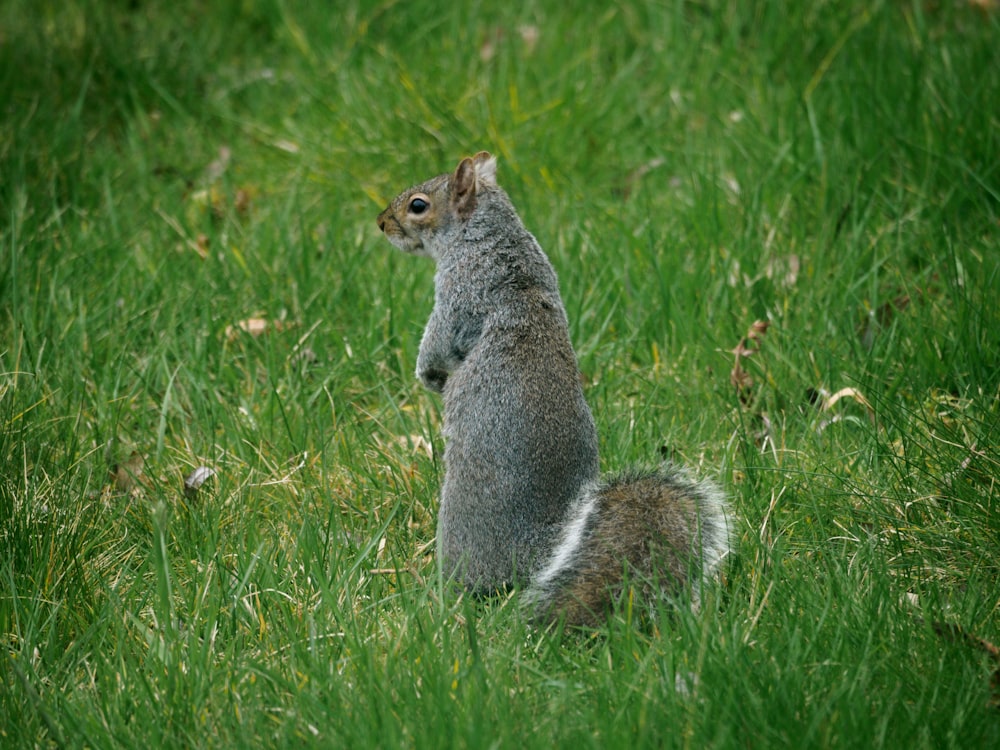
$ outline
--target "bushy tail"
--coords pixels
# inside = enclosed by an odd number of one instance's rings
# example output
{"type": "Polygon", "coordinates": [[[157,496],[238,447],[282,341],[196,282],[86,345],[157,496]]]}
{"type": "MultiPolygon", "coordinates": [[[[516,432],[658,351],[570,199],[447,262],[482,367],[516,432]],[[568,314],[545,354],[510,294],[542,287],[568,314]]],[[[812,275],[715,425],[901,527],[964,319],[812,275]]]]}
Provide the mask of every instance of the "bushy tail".
{"type": "Polygon", "coordinates": [[[730,520],[724,495],[713,483],[691,480],[682,470],[668,465],[654,472],[622,474],[587,485],[570,509],[553,551],[540,565],[524,596],[536,619],[548,621],[564,618],[568,625],[594,625],[602,621],[621,593],[626,572],[631,583],[641,587],[640,595],[651,603],[654,597],[676,595],[689,588],[694,602],[698,599],[700,582],[711,575],[731,550],[730,520]]]}

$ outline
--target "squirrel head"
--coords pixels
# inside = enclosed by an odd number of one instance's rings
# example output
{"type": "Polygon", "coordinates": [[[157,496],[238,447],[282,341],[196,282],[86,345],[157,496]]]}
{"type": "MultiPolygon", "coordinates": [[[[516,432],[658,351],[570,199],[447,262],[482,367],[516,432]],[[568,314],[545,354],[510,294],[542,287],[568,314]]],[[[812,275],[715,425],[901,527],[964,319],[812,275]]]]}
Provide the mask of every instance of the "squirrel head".
{"type": "Polygon", "coordinates": [[[377,218],[378,226],[392,244],[405,252],[437,258],[453,239],[456,233],[475,211],[481,190],[487,187],[496,187],[496,158],[484,150],[474,156],[463,158],[452,174],[441,175],[411,188],[398,195],[377,218]]]}

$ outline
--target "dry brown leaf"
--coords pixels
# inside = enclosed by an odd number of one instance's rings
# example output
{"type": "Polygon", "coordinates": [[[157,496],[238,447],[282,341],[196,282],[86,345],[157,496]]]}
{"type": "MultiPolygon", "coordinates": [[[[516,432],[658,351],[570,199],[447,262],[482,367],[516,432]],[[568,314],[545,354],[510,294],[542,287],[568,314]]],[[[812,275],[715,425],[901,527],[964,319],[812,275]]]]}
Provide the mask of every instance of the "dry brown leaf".
{"type": "Polygon", "coordinates": [[[825,396],[820,408],[825,411],[829,410],[840,400],[845,397],[850,398],[865,407],[870,416],[874,416],[874,410],[869,401],[863,395],[860,391],[852,387],[845,387],[826,397],[821,389],[820,394],[825,396]]]}
{"type": "Polygon", "coordinates": [[[732,351],[737,357],[737,362],[740,357],[747,357],[752,355],[758,351],[760,343],[763,339],[770,325],[770,322],[757,320],[752,323],[746,335],[732,351]]]}
{"type": "Polygon", "coordinates": [[[518,33],[524,45],[526,54],[531,55],[534,51],[540,38],[540,30],[536,25],[525,24],[518,27],[518,33]]]}
{"type": "Polygon", "coordinates": [[[294,328],[295,324],[291,322],[280,320],[276,320],[272,321],[263,317],[252,317],[240,321],[234,325],[229,325],[225,330],[225,335],[228,341],[234,340],[242,333],[246,333],[253,337],[257,337],[272,330],[278,332],[294,328]]]}
{"type": "Polygon", "coordinates": [[[136,495],[142,491],[145,480],[143,476],[145,461],[144,457],[137,451],[133,451],[127,460],[111,467],[109,473],[114,483],[115,490],[120,494],[136,495]]]}
{"type": "Polygon", "coordinates": [[[760,345],[770,325],[768,321],[755,320],[751,325],[746,334],[731,351],[735,356],[733,369],[730,374],[730,382],[737,390],[741,401],[744,405],[748,405],[750,400],[750,390],[754,383],[753,379],[743,367],[741,362],[742,358],[751,356],[760,350],[760,345]]]}
{"type": "Polygon", "coordinates": [[[480,46],[479,54],[480,58],[483,62],[489,62],[496,54],[497,48],[504,36],[504,32],[503,28],[498,26],[487,32],[487,35],[480,46]]]}
{"type": "Polygon", "coordinates": [[[250,188],[246,187],[242,187],[237,190],[233,205],[237,213],[245,217],[250,211],[254,191],[250,188]]]}
{"type": "Polygon", "coordinates": [[[213,185],[207,188],[196,191],[190,194],[189,201],[198,208],[210,210],[213,219],[222,220],[230,211],[234,212],[240,217],[245,217],[251,212],[253,200],[257,197],[258,189],[251,185],[243,185],[236,189],[235,194],[231,194],[219,186],[213,185]]]}
{"type": "Polygon", "coordinates": [[[210,241],[207,235],[202,233],[198,235],[194,244],[193,248],[202,259],[206,259],[208,255],[209,245],[210,241]]]}
{"type": "MultiPolygon", "coordinates": [[[[869,418],[874,424],[875,420],[875,413],[871,404],[858,389],[851,387],[845,387],[831,394],[824,389],[809,389],[809,397],[810,403],[817,405],[820,410],[824,412],[830,411],[839,401],[845,398],[849,398],[864,407],[869,418]]],[[[845,416],[838,414],[830,418],[822,420],[817,427],[817,432],[821,433],[830,425],[845,421],[845,416]]]]}
{"type": "Polygon", "coordinates": [[[242,332],[254,337],[260,336],[268,330],[269,322],[266,318],[255,318],[243,319],[234,325],[227,326],[225,333],[227,339],[232,341],[242,332]]]}
{"type": "Polygon", "coordinates": [[[737,363],[730,374],[731,383],[741,394],[747,391],[752,387],[754,382],[751,376],[737,363]]]}

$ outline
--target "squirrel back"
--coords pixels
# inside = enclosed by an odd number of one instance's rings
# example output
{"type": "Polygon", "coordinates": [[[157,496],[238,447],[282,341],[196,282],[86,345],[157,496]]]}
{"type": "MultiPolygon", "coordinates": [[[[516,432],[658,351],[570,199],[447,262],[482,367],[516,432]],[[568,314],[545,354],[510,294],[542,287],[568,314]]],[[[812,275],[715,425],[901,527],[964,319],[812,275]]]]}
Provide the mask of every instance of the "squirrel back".
{"type": "Polygon", "coordinates": [[[694,588],[730,550],[723,496],[709,484],[694,482],[672,467],[599,481],[596,427],[584,396],[555,272],[535,238],[525,228],[505,192],[496,183],[496,158],[482,152],[460,162],[454,173],[437,176],[400,194],[378,217],[378,225],[392,243],[404,252],[432,257],[436,263],[434,307],[421,340],[416,373],[426,387],[442,395],[444,405],[445,471],[438,522],[437,551],[443,570],[476,593],[492,593],[516,582],[527,583],[526,597],[541,620],[563,618],[574,624],[597,623],[612,603],[627,574],[642,582],[646,595],[694,588]]]}

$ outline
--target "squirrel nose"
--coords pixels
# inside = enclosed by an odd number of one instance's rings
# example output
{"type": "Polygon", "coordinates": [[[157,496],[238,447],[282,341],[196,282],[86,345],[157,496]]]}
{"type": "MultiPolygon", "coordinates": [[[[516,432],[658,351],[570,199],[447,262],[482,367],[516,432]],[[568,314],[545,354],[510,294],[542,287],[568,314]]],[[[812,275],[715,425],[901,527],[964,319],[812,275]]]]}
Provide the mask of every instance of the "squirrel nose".
{"type": "Polygon", "coordinates": [[[380,217],[377,221],[380,230],[384,233],[385,229],[384,230],[386,221],[380,217]]]}

